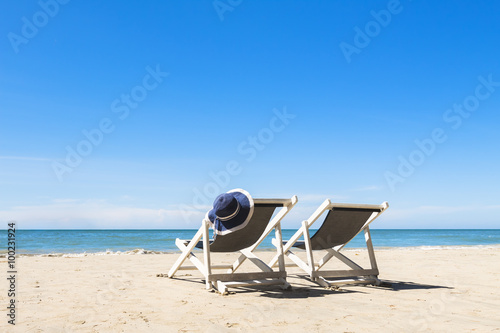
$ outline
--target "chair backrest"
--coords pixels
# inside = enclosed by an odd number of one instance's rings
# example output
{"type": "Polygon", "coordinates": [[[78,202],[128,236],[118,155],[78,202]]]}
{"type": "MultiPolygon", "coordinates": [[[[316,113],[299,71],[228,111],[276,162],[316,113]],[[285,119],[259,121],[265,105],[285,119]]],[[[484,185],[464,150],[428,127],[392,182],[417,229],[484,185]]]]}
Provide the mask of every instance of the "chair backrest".
{"type": "Polygon", "coordinates": [[[234,232],[229,233],[225,235],[218,235],[210,245],[210,252],[234,252],[249,247],[258,241],[261,236],[265,231],[277,207],[283,207],[284,205],[280,203],[256,203],[254,205],[254,212],[248,224],[243,228],[234,232]]]}
{"type": "MultiPolygon", "coordinates": [[[[371,218],[372,214],[379,214],[383,209],[373,208],[343,208],[332,208],[328,213],[323,223],[313,236],[311,238],[311,244],[312,250],[321,250],[345,244],[351,240],[361,231],[362,231],[367,223],[371,218]]],[[[304,249],[305,245],[301,243],[298,247],[304,249]]]]}

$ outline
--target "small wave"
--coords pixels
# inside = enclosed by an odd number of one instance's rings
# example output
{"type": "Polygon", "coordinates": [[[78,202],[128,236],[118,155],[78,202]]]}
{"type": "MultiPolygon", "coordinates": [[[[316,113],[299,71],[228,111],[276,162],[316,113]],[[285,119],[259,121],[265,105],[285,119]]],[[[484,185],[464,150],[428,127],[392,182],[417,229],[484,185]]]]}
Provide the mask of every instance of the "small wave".
{"type": "Polygon", "coordinates": [[[86,253],[88,252],[80,253],[70,253],[62,254],[59,256],[66,257],[79,257],[94,256],[115,255],[142,255],[159,254],[163,254],[168,252],[156,251],[141,249],[133,249],[135,250],[123,251],[114,251],[108,250],[100,252],[86,253]]]}
{"type": "Polygon", "coordinates": [[[428,245],[420,246],[398,247],[376,247],[375,250],[422,250],[426,251],[433,250],[458,250],[491,249],[496,249],[500,248],[500,244],[493,244],[489,245],[452,245],[432,246],[428,245]]]}
{"type": "MultiPolygon", "coordinates": [[[[82,257],[94,256],[115,255],[144,255],[173,253],[166,251],[156,251],[141,249],[133,249],[135,250],[121,251],[113,251],[109,250],[97,252],[70,253],[54,253],[36,254],[30,253],[25,254],[21,253],[16,256],[23,257],[63,257],[67,258],[82,257]]],[[[0,254],[0,258],[6,256],[1,254],[0,254]]]]}

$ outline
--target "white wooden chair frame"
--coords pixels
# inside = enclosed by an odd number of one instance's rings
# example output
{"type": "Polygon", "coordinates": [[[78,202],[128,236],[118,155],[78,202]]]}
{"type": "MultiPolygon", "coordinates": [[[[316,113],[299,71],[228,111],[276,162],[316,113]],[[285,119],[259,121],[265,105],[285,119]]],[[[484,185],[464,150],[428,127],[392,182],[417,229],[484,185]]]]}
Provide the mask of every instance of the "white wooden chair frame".
{"type": "MultiPolygon", "coordinates": [[[[293,267],[297,266],[307,273],[311,280],[326,288],[339,285],[348,284],[369,284],[380,285],[381,281],[377,278],[379,274],[369,228],[369,224],[371,223],[390,206],[385,202],[380,205],[350,204],[332,203],[327,198],[311,216],[309,219],[302,222],[302,226],[298,230],[283,247],[284,254],[292,260],[294,264],[286,264],[287,267],[293,267]],[[314,258],[309,230],[316,220],[320,218],[324,212],[336,208],[380,209],[380,212],[374,212],[368,219],[360,230],[346,243],[330,248],[325,248],[327,254],[316,263],[314,258]],[[363,268],[340,252],[346,244],[362,231],[364,231],[365,241],[369,256],[371,266],[368,270],[363,268]],[[307,259],[307,263],[291,251],[292,246],[304,235],[305,248],[307,259]],[[320,270],[328,261],[335,257],[351,269],[345,270],[320,270]],[[332,277],[335,280],[327,280],[332,277]]],[[[274,267],[279,259],[276,255],[268,265],[274,267]]],[[[273,239],[273,245],[279,246],[279,239],[273,239]]]]}
{"type": "Polygon", "coordinates": [[[222,294],[227,294],[229,287],[237,287],[257,285],[280,285],[284,290],[290,287],[286,280],[286,273],[284,259],[283,246],[277,246],[276,262],[279,268],[276,272],[263,261],[256,256],[253,252],[270,233],[275,229],[275,238],[282,242],[281,221],[295,205],[298,200],[296,195],[289,199],[254,199],[254,204],[278,204],[282,206],[269,222],[264,232],[254,244],[247,248],[235,252],[240,252],[241,254],[233,264],[219,265],[213,265],[211,261],[209,233],[210,226],[210,222],[204,219],[200,228],[191,240],[182,240],[177,238],[175,243],[182,252],[168,273],[168,277],[172,278],[178,270],[199,270],[205,278],[206,289],[210,291],[213,287],[222,294]],[[243,263],[247,259],[257,266],[261,270],[257,272],[234,273],[243,263]],[[192,252],[201,238],[203,242],[203,262],[192,252]],[[226,273],[215,274],[211,272],[215,269],[227,269],[226,273]],[[182,266],[187,258],[195,265],[193,266],[182,266]]]}

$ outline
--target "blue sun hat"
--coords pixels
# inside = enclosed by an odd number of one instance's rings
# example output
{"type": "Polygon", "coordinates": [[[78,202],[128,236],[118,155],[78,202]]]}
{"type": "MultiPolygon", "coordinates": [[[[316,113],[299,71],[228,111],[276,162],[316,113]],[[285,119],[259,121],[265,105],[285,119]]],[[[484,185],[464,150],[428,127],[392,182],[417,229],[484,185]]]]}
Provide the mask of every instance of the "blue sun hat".
{"type": "Polygon", "coordinates": [[[211,223],[213,227],[215,235],[224,235],[244,228],[248,223],[252,216],[254,208],[254,203],[252,198],[248,192],[242,189],[234,189],[218,196],[213,203],[213,209],[207,213],[206,217],[211,223]]]}

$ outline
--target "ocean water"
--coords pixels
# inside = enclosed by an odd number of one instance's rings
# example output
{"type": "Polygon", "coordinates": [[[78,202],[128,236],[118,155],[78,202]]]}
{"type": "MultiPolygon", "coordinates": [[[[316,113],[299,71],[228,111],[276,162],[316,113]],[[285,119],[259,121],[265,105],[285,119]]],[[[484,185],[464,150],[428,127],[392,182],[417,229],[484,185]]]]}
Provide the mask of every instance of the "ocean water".
{"type": "MultiPolygon", "coordinates": [[[[179,251],[174,243],[176,238],[191,239],[197,230],[56,230],[21,230],[16,230],[16,253],[22,255],[51,255],[58,256],[72,254],[141,254],[175,252],[179,251]]],[[[500,229],[371,229],[372,240],[375,248],[426,248],[431,249],[451,247],[488,246],[500,246],[500,229]]],[[[0,230],[0,255],[4,256],[7,251],[7,230],[0,230]]],[[[362,232],[348,244],[347,248],[364,248],[364,237],[362,232]]],[[[273,233],[258,248],[264,250],[273,250],[271,240],[273,233]]],[[[282,231],[284,240],[290,238],[296,230],[286,229],[282,231]]]]}

